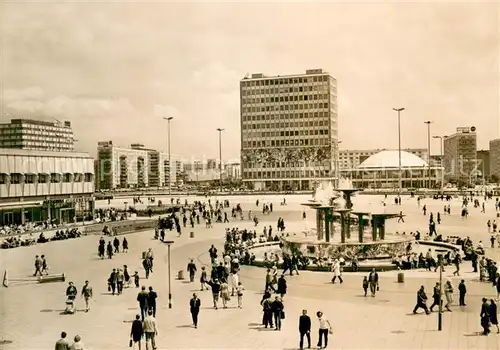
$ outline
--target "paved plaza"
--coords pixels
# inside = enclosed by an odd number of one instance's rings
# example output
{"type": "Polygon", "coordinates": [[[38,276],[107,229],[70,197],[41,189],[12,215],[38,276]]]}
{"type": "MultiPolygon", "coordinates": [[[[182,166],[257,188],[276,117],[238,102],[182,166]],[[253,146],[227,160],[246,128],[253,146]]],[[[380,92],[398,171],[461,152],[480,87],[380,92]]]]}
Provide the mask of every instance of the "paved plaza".
{"type": "MultiPolygon", "coordinates": [[[[107,279],[112,269],[127,265],[142,276],[141,253],[151,247],[155,253],[154,272],[148,280],[141,278],[141,285],[153,286],[159,295],[157,317],[159,332],[157,343],[159,349],[296,349],[298,345],[298,318],[303,308],[308,310],[313,322],[312,345],[316,345],[317,331],[316,311],[322,310],[332,323],[334,332],[330,339],[329,349],[500,349],[500,335],[480,336],[479,310],[481,297],[493,298],[496,294],[491,284],[480,283],[469,262],[463,262],[462,271],[468,290],[466,307],[452,306],[453,312],[444,314],[443,331],[437,332],[437,313],[428,316],[412,314],[418,288],[424,284],[430,299],[438,273],[421,271],[405,271],[405,284],[397,284],[395,272],[380,273],[380,291],[375,298],[362,296],[361,282],[363,274],[346,273],[344,284],[330,284],[331,274],[305,271],[298,276],[288,277],[288,293],[284,299],[286,317],[281,332],[262,330],[261,293],[264,287],[265,269],[244,266],[239,274],[245,289],[242,309],[235,308],[236,299],[229,301],[233,307],[216,310],[212,309],[211,292],[199,292],[202,304],[198,329],[192,329],[188,303],[192,293],[199,291],[199,284],[176,280],[177,271],[185,269],[190,258],[194,258],[199,268],[210,261],[206,250],[214,243],[221,253],[226,227],[252,228],[247,216],[249,208],[260,217],[257,233],[262,232],[262,225],[275,225],[278,217],[283,217],[289,231],[301,228],[314,220],[314,211],[307,210],[308,223],[301,221],[303,208],[299,205],[309,200],[310,196],[286,196],[288,205],[279,206],[282,196],[230,197],[231,206],[241,202],[246,220],[214,225],[208,230],[203,224],[184,231],[178,239],[175,233],[167,231],[167,239],[174,239],[171,258],[173,309],[168,309],[168,280],[167,245],[153,239],[153,231],[128,234],[129,253],[120,253],[111,260],[97,258],[98,235],[77,239],[0,251],[0,267],[8,270],[10,279],[32,276],[34,255],[45,254],[52,273],[65,273],[69,281],[74,281],[80,293],[84,280],[89,279],[95,293],[90,313],[78,312],[74,315],[60,315],[64,308],[66,283],[43,284],[11,281],[9,288],[0,288],[1,338],[5,342],[0,349],[52,349],[62,330],[66,331],[70,338],[79,333],[88,349],[127,349],[131,322],[139,310],[136,301],[138,288],[125,289],[123,295],[113,296],[107,292],[107,279]],[[255,205],[257,197],[263,203],[273,202],[275,212],[264,217],[255,205]],[[189,239],[189,231],[194,231],[195,237],[189,239]]],[[[451,201],[452,216],[442,215],[442,224],[436,230],[444,235],[470,236],[475,242],[481,240],[489,248],[489,236],[485,222],[496,217],[492,201],[487,202],[485,214],[471,207],[468,220],[460,219],[460,199],[451,201]]],[[[405,223],[397,223],[397,218],[388,222],[387,232],[415,231],[428,232],[428,218],[423,215],[415,199],[405,198],[401,207],[392,204],[390,196],[386,211],[405,212],[405,223]]],[[[354,200],[354,206],[380,206],[381,196],[358,196],[354,200]]],[[[429,212],[441,211],[445,202],[426,199],[420,205],[426,204],[429,212]]],[[[487,249],[487,254],[500,260],[500,249],[487,249]]],[[[120,208],[129,199],[114,199],[110,205],[120,208]]],[[[460,277],[452,277],[449,267],[444,277],[451,278],[456,289],[460,277]]],[[[78,310],[84,307],[83,298],[77,297],[78,310]]],[[[101,201],[97,207],[107,207],[107,201],[101,201]]]]}

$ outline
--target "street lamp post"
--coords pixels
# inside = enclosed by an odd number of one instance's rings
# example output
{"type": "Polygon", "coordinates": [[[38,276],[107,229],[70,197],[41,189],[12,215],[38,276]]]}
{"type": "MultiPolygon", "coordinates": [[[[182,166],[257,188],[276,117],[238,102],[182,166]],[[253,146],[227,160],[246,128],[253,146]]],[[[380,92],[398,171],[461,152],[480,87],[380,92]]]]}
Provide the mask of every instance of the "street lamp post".
{"type": "Polygon", "coordinates": [[[445,136],[433,136],[433,138],[438,139],[440,139],[440,146],[441,164],[441,189],[443,192],[444,188],[444,155],[443,151],[444,147],[443,145],[445,136]]]}
{"type": "Polygon", "coordinates": [[[439,294],[439,302],[438,306],[439,310],[438,317],[438,331],[442,331],[443,308],[442,301],[443,286],[442,285],[443,280],[442,276],[443,268],[443,258],[442,255],[439,263],[439,267],[440,271],[439,278],[440,289],[439,294]]]}
{"type": "Polygon", "coordinates": [[[221,196],[222,194],[222,188],[223,184],[222,177],[222,145],[221,141],[222,131],[226,130],[222,128],[218,128],[216,129],[219,133],[219,152],[220,170],[220,192],[221,196]]]}
{"type": "Polygon", "coordinates": [[[430,190],[431,186],[431,164],[430,160],[431,154],[430,155],[431,150],[430,141],[430,126],[432,122],[433,121],[426,121],[423,123],[427,124],[427,141],[428,145],[427,149],[428,153],[427,157],[428,169],[427,177],[428,181],[427,186],[430,190]]]}
{"type": "Polygon", "coordinates": [[[171,245],[175,242],[173,241],[165,241],[163,242],[167,244],[168,252],[168,298],[168,306],[170,310],[172,307],[172,302],[171,283],[171,245]]]}
{"type": "Polygon", "coordinates": [[[335,170],[336,184],[336,188],[339,188],[340,182],[340,163],[339,156],[340,158],[339,149],[339,144],[341,144],[343,142],[337,139],[335,142],[335,154],[336,152],[335,161],[335,170]]]}
{"type": "Polygon", "coordinates": [[[168,193],[170,202],[172,202],[171,191],[171,142],[170,127],[170,123],[173,118],[174,117],[163,117],[164,120],[167,120],[167,134],[168,140],[167,144],[168,160],[168,193]]]}
{"type": "Polygon", "coordinates": [[[402,186],[402,182],[401,163],[401,129],[400,116],[401,112],[405,110],[405,108],[393,108],[393,110],[397,112],[398,118],[398,199],[400,198],[402,186]]]}

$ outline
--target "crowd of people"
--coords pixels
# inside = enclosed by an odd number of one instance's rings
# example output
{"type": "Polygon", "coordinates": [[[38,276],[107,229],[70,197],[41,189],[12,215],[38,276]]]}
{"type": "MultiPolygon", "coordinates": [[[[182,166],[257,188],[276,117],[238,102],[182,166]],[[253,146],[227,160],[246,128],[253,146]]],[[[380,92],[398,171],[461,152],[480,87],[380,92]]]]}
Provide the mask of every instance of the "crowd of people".
{"type": "MultiPolygon", "coordinates": [[[[257,243],[272,242],[279,242],[286,233],[284,220],[280,217],[275,227],[267,225],[262,226],[262,233],[257,234],[257,229],[240,229],[236,227],[226,229],[226,236],[222,254],[212,245],[208,251],[211,262],[204,266],[199,267],[194,259],[189,259],[186,269],[191,283],[199,283],[200,292],[210,291],[214,310],[228,308],[231,304],[238,308],[244,308],[244,289],[239,274],[241,265],[254,264],[256,257],[251,248],[257,243]]],[[[280,331],[286,318],[286,297],[289,292],[285,274],[289,272],[292,277],[311,263],[328,265],[332,274],[332,283],[343,282],[343,269],[346,263],[343,258],[319,261],[303,256],[299,251],[292,254],[282,254],[279,249],[264,255],[266,270],[263,297],[261,302],[262,310],[262,326],[280,331]],[[278,272],[280,266],[283,270],[278,272]]],[[[454,266],[459,277],[462,260],[470,260],[472,269],[478,273],[480,280],[492,284],[500,299],[500,278],[495,261],[485,256],[481,241],[476,245],[468,238],[456,240],[445,240],[459,247],[442,255],[431,252],[415,254],[410,247],[406,256],[396,257],[395,262],[402,268],[423,268],[436,271],[440,268],[454,266]]],[[[136,299],[139,306],[139,313],[133,322],[130,334],[132,346],[140,346],[141,341],[146,340],[146,348],[156,348],[155,338],[158,333],[158,326],[156,322],[156,304],[158,295],[152,286],[141,286],[138,270],[132,273],[126,264],[113,269],[108,278],[109,293],[116,296],[124,294],[124,289],[135,287],[140,290],[136,299]]],[[[232,219],[243,219],[243,210],[239,204],[231,209],[229,201],[217,201],[213,203],[209,200],[180,206],[178,212],[171,213],[158,221],[155,238],[164,241],[168,234],[166,230],[174,231],[180,236],[183,230],[195,227],[204,219],[206,227],[210,227],[212,222],[224,223],[230,221],[225,210],[230,211],[232,219]]],[[[417,303],[414,312],[421,308],[430,313],[436,308],[436,300],[444,300],[444,309],[451,311],[455,288],[449,280],[445,282],[438,295],[435,288],[432,295],[433,305],[428,309],[425,288],[421,288],[417,293],[417,303]]],[[[125,237],[121,240],[116,237],[107,242],[101,237],[97,254],[103,259],[128,250],[128,243],[125,237]]],[[[481,325],[487,325],[484,332],[488,335],[490,327],[497,325],[495,300],[486,299],[481,308],[481,325]]],[[[360,283],[365,295],[375,297],[379,288],[377,271],[373,270],[360,278],[360,283]]],[[[332,328],[328,319],[318,310],[318,347],[327,347],[332,328]]],[[[300,349],[303,345],[305,339],[310,347],[311,322],[307,310],[303,310],[299,321],[300,349]]],[[[198,319],[201,303],[198,293],[194,293],[188,304],[194,328],[198,328],[198,319]]],[[[153,271],[154,257],[151,248],[141,257],[146,279],[153,271]]],[[[85,311],[89,311],[93,292],[87,280],[81,293],[86,303],[85,311]]],[[[47,273],[47,265],[45,257],[35,259],[35,274],[47,273]]],[[[463,280],[458,286],[459,300],[460,307],[465,307],[466,286],[463,280]]],[[[437,215],[433,230],[430,225],[428,236],[440,237],[436,228],[441,222],[441,215],[437,215]]],[[[73,284],[67,288],[66,297],[74,302],[77,295],[76,288],[73,284]]],[[[266,215],[273,212],[272,203],[262,205],[262,213],[266,215]]],[[[255,217],[249,210],[249,216],[253,221],[255,217]]],[[[259,208],[257,212],[261,212],[260,203],[256,203],[259,208]]],[[[429,222],[435,222],[432,216],[429,222]]]]}

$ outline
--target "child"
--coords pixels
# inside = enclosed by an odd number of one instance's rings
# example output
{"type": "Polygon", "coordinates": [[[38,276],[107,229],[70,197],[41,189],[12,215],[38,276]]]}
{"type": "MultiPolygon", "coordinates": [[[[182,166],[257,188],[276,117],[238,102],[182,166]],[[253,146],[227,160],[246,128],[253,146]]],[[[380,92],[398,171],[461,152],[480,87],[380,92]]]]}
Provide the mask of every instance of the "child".
{"type": "Polygon", "coordinates": [[[241,282],[238,282],[238,285],[236,289],[237,293],[238,308],[242,309],[242,300],[244,287],[243,287],[241,282]]]}
{"type": "Polygon", "coordinates": [[[364,292],[364,297],[368,296],[367,295],[368,285],[369,287],[367,276],[365,276],[363,280],[362,285],[364,292]]]}
{"type": "Polygon", "coordinates": [[[138,288],[139,288],[139,275],[137,271],[136,270],[134,274],[133,278],[134,276],[135,287],[138,288]]]}

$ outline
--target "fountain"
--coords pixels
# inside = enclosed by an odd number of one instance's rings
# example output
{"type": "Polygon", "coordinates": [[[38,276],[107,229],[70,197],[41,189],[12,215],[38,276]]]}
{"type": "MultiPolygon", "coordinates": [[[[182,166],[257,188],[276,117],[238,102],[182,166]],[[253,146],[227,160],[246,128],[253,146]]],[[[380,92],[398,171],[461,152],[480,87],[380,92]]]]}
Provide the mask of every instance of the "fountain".
{"type": "Polygon", "coordinates": [[[316,210],[316,235],[312,236],[308,235],[304,237],[295,236],[287,237],[284,241],[284,251],[289,253],[299,250],[303,255],[316,257],[320,256],[325,257],[350,259],[354,256],[363,259],[371,259],[390,258],[405,253],[407,245],[415,239],[411,236],[386,235],[385,226],[387,219],[396,218],[400,214],[384,212],[353,211],[352,196],[359,190],[352,187],[352,182],[348,179],[339,179],[338,188],[334,188],[330,183],[320,184],[316,190],[312,201],[302,204],[316,210]],[[351,224],[357,224],[357,237],[351,237],[351,224]],[[365,229],[371,226],[371,235],[365,235],[365,229]],[[340,236],[336,234],[336,226],[340,227],[340,236]]]}

